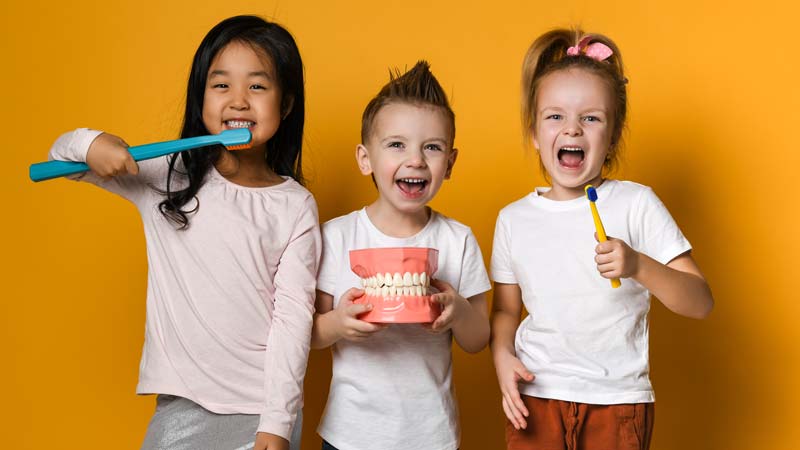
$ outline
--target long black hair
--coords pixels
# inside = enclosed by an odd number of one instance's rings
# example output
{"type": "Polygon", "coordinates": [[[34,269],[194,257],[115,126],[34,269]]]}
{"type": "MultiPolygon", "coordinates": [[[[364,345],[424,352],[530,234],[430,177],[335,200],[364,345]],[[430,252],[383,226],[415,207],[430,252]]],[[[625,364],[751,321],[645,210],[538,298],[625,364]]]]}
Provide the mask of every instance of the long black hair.
{"type": "MultiPolygon", "coordinates": [[[[243,15],[225,19],[209,31],[195,53],[188,81],[185,111],[181,139],[209,134],[202,120],[203,104],[208,72],[214,58],[225,46],[234,41],[246,43],[264,51],[271,59],[282,94],[281,106],[283,114],[288,110],[275,134],[266,144],[266,162],[269,168],[278,175],[289,176],[303,184],[301,159],[305,109],[303,64],[296,44],[290,33],[279,25],[255,16],[243,15]]],[[[187,211],[182,208],[194,198],[202,185],[209,170],[219,157],[222,146],[213,146],[183,152],[170,156],[166,187],[162,192],[166,197],[159,205],[160,212],[180,229],[186,229],[189,225],[189,215],[199,209],[199,203],[192,209],[187,211]],[[170,185],[176,173],[187,178],[188,186],[182,189],[173,191],[170,185]],[[179,156],[184,170],[177,170],[176,163],[179,156]]]]}

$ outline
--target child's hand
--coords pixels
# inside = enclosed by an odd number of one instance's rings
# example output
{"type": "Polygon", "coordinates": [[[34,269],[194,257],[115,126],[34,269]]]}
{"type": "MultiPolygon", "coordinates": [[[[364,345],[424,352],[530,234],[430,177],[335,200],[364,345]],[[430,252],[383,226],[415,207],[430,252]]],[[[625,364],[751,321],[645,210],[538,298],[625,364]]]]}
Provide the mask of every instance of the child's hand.
{"type": "Polygon", "coordinates": [[[138,174],[139,170],[138,166],[127,149],[128,145],[120,138],[111,134],[103,133],[98,136],[92,143],[89,148],[86,158],[86,163],[95,174],[106,180],[119,175],[130,174],[134,175],[138,174]]]}
{"type": "Polygon", "coordinates": [[[384,330],[388,325],[375,324],[364,321],[358,319],[357,316],[372,309],[372,305],[368,303],[364,304],[356,304],[352,301],[358,298],[365,292],[361,289],[355,288],[351,288],[342,295],[337,306],[333,312],[336,318],[335,322],[337,325],[337,335],[347,340],[354,341],[361,341],[365,340],[375,333],[384,330]]]}
{"type": "Polygon", "coordinates": [[[262,432],[257,432],[255,443],[253,450],[289,450],[289,442],[285,439],[279,436],[270,433],[262,432]]]}
{"type": "Polygon", "coordinates": [[[601,276],[608,279],[617,278],[629,278],[635,276],[638,270],[640,254],[631,248],[628,244],[621,240],[609,236],[607,241],[598,244],[595,250],[597,254],[595,260],[599,272],[601,276]]]}
{"type": "Polygon", "coordinates": [[[494,359],[498,380],[502,395],[502,403],[503,409],[508,419],[516,430],[525,429],[527,425],[525,418],[529,416],[529,412],[522,400],[519,391],[518,383],[523,382],[528,383],[532,382],[535,377],[522,363],[517,357],[506,351],[495,354],[494,359]]]}
{"type": "Polygon", "coordinates": [[[464,314],[465,308],[470,308],[469,301],[463,297],[449,284],[441,280],[431,279],[431,283],[439,292],[431,296],[431,300],[439,304],[442,308],[442,312],[438,318],[430,325],[430,330],[437,333],[443,332],[451,329],[461,316],[464,314]]]}

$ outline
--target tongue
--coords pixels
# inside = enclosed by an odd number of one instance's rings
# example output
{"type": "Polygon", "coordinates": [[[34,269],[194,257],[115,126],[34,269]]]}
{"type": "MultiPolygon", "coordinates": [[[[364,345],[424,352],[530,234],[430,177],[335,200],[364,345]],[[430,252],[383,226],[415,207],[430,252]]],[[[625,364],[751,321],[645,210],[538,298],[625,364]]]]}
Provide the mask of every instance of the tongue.
{"type": "Polygon", "coordinates": [[[424,187],[424,183],[410,183],[399,181],[398,183],[400,188],[404,191],[408,193],[416,193],[421,191],[424,187]]]}
{"type": "Polygon", "coordinates": [[[582,154],[578,152],[563,152],[560,158],[561,165],[571,168],[575,168],[579,167],[583,159],[582,154]]]}

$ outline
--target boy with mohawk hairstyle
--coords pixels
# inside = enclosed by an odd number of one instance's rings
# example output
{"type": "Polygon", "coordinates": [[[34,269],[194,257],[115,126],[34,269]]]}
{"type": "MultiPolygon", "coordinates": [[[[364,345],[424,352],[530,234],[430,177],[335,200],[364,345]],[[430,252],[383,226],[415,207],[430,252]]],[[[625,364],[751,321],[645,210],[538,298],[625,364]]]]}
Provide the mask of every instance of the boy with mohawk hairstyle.
{"type": "Polygon", "coordinates": [[[458,152],[453,146],[455,134],[455,118],[445,93],[425,62],[421,61],[405,74],[391,73],[389,82],[367,106],[362,117],[362,143],[356,147],[356,159],[362,175],[372,175],[378,192],[377,200],[366,207],[327,222],[323,227],[323,253],[318,279],[312,348],[333,347],[333,373],[327,405],[318,432],[323,437],[323,450],[384,450],[399,449],[456,450],[460,443],[458,412],[452,381],[452,338],[468,353],[478,352],[488,344],[489,331],[485,293],[491,288],[477,241],[469,228],[432,210],[427,204],[436,195],[444,180],[450,177],[458,152]],[[388,247],[430,247],[438,249],[438,270],[431,284],[439,291],[431,299],[442,307],[442,313],[431,325],[407,324],[380,325],[359,320],[357,316],[372,309],[372,305],[352,302],[364,293],[359,278],[350,269],[349,250],[388,247]]]}

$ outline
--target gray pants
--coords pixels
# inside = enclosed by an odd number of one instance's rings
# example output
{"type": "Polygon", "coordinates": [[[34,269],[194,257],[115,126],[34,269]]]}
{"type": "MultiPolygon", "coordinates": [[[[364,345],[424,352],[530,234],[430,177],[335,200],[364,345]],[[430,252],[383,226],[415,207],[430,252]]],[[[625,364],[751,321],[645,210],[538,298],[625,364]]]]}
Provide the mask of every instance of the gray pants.
{"type": "MultiPolygon", "coordinates": [[[[168,395],[158,395],[156,410],[149,424],[141,450],[249,450],[253,448],[260,416],[249,414],[216,414],[185,398],[168,395]]],[[[289,444],[291,450],[299,450],[302,430],[302,411],[299,411],[289,444]]]]}

